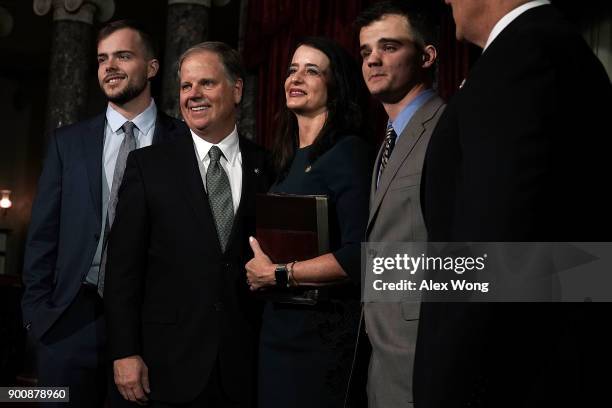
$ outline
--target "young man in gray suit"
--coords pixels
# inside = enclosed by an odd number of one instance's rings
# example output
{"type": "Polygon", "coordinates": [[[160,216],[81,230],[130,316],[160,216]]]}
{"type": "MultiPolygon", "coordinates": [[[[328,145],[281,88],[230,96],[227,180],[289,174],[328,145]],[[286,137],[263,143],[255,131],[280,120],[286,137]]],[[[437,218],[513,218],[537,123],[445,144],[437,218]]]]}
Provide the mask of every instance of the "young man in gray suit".
{"type": "MultiPolygon", "coordinates": [[[[369,219],[365,239],[370,242],[390,242],[427,241],[427,236],[420,204],[420,182],[425,152],[432,132],[444,108],[444,103],[431,88],[437,53],[435,46],[435,29],[426,13],[416,8],[414,3],[386,1],[374,4],[357,18],[364,80],[371,94],[381,102],[389,117],[385,139],[378,153],[372,177],[369,219]]],[[[413,406],[412,379],[419,311],[419,302],[406,302],[386,303],[371,302],[364,305],[366,326],[372,349],[367,388],[370,408],[413,406]]]]}

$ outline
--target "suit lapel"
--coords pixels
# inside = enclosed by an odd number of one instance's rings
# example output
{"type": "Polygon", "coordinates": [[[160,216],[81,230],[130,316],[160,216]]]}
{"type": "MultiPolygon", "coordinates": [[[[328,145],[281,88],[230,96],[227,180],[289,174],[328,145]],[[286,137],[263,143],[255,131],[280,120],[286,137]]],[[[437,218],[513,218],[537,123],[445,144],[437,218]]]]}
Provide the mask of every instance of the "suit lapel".
{"type": "Polygon", "coordinates": [[[96,216],[101,225],[102,203],[102,168],[104,137],[105,119],[105,115],[103,114],[92,119],[88,125],[88,129],[81,134],[82,148],[83,146],[86,168],[89,181],[90,192],[96,216]]]}
{"type": "Polygon", "coordinates": [[[204,232],[204,236],[215,240],[218,250],[221,251],[221,246],[219,242],[217,233],[212,213],[210,207],[197,160],[192,138],[190,132],[186,132],[176,136],[177,140],[173,150],[172,166],[177,173],[177,180],[180,180],[188,202],[195,214],[197,222],[201,224],[204,232]]]}
{"type": "Polygon", "coordinates": [[[377,184],[379,170],[380,164],[381,159],[384,148],[384,140],[377,153],[373,168],[374,168],[372,175],[371,181],[370,200],[370,208],[373,208],[374,201],[376,196],[377,184]]]}
{"type": "MultiPolygon", "coordinates": [[[[400,168],[407,159],[414,147],[427,129],[427,123],[435,114],[443,102],[439,97],[433,96],[416,112],[404,129],[399,138],[388,163],[387,167],[381,176],[377,189],[376,184],[377,171],[373,178],[373,197],[370,208],[368,224],[368,231],[381,203],[388,190],[391,183],[400,168]]],[[[378,164],[382,150],[380,149],[375,168],[378,169],[378,164]]]]}
{"type": "Polygon", "coordinates": [[[245,140],[241,137],[239,137],[239,143],[242,160],[242,185],[239,205],[235,215],[231,233],[228,242],[229,244],[227,250],[234,245],[235,236],[238,232],[240,218],[249,206],[248,200],[253,197],[256,190],[256,176],[263,170],[258,168],[252,151],[245,140]]]}

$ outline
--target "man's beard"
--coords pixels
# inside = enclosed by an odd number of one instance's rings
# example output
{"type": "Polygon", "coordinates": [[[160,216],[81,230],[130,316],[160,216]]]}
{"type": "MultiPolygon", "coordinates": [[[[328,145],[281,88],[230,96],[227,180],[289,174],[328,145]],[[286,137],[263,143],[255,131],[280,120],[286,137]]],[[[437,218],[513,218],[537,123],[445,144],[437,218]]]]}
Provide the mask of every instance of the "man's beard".
{"type": "Polygon", "coordinates": [[[106,92],[106,96],[109,101],[118,105],[122,105],[129,102],[137,97],[146,89],[147,82],[148,81],[144,80],[140,82],[128,83],[124,89],[118,93],[114,95],[110,95],[106,92]]]}

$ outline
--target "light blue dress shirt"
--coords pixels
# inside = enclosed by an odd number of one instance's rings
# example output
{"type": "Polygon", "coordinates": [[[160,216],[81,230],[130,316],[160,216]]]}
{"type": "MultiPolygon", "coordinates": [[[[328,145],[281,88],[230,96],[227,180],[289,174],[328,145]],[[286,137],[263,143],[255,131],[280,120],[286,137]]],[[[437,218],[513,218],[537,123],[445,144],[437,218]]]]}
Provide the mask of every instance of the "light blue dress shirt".
{"type": "Polygon", "coordinates": [[[416,111],[436,93],[432,89],[427,89],[421,93],[402,110],[398,115],[394,121],[389,120],[387,128],[389,126],[393,126],[398,139],[413,116],[416,111]]]}

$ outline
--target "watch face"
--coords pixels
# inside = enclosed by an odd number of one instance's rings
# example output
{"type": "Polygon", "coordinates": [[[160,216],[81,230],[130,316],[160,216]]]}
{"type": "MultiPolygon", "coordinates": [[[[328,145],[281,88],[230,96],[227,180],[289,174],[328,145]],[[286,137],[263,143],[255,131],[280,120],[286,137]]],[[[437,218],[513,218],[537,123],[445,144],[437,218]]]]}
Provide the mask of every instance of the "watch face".
{"type": "Polygon", "coordinates": [[[287,269],[286,265],[280,265],[276,267],[275,272],[276,285],[279,287],[287,287],[288,282],[287,269]]]}

